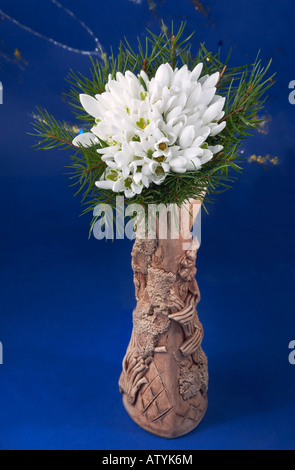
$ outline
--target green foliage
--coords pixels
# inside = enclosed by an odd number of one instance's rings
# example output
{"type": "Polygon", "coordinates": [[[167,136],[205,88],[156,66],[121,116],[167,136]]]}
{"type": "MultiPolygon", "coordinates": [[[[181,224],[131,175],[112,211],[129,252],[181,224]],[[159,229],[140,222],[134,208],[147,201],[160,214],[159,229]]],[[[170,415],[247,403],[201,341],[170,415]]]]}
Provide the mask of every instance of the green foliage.
{"type": "MultiPolygon", "coordinates": [[[[183,39],[184,25],[182,23],[178,31],[169,33],[163,24],[163,32],[158,36],[149,31],[143,45],[139,38],[137,50],[133,50],[126,38],[120,45],[117,57],[112,52],[109,60],[105,54],[103,63],[91,59],[92,65],[89,78],[71,71],[69,80],[70,90],[66,95],[77,118],[85,130],[93,126],[93,118],[87,115],[79,100],[79,93],[85,93],[93,96],[105,91],[105,86],[111,74],[113,79],[118,71],[123,73],[128,70],[137,74],[143,69],[149,78],[153,77],[161,64],[168,62],[174,68],[187,64],[190,71],[200,62],[204,63],[202,75],[220,72],[220,78],[217,86],[219,95],[226,96],[224,120],[228,121],[225,129],[217,136],[208,138],[208,145],[221,144],[224,148],[199,170],[187,172],[183,174],[170,173],[159,187],[153,183],[148,189],[144,188],[141,194],[125,200],[125,204],[138,203],[144,206],[150,203],[175,203],[180,205],[189,198],[198,198],[206,191],[206,195],[216,194],[229,188],[234,179],[231,170],[239,171],[240,154],[239,149],[244,139],[251,136],[260,123],[258,115],[265,103],[265,92],[273,83],[273,76],[268,76],[269,64],[263,68],[258,55],[253,64],[232,68],[228,66],[230,54],[225,62],[221,61],[220,52],[213,54],[207,50],[204,44],[200,45],[198,53],[194,55],[191,50],[190,36],[183,39]]],[[[95,149],[106,146],[103,141],[92,147],[76,147],[71,143],[76,134],[66,123],[56,121],[49,113],[38,110],[40,115],[35,117],[34,128],[38,148],[47,150],[55,148],[66,149],[71,148],[73,152],[69,166],[69,175],[73,184],[77,189],[76,194],[81,193],[84,209],[83,213],[91,212],[96,205],[102,202],[115,207],[117,194],[109,190],[98,189],[95,185],[107,167],[95,149]]]]}

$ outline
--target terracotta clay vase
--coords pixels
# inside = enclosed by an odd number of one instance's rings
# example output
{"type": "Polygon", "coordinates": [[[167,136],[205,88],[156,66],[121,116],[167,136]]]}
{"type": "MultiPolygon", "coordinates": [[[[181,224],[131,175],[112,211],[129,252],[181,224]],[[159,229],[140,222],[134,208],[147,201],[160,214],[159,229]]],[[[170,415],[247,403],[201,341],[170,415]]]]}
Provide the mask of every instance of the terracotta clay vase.
{"type": "MultiPolygon", "coordinates": [[[[197,426],[205,414],[207,407],[208,370],[206,357],[201,347],[203,336],[203,330],[196,311],[196,306],[200,299],[200,293],[195,278],[196,270],[195,266],[198,245],[181,232],[180,222],[178,227],[179,239],[173,238],[172,229],[168,229],[167,239],[161,239],[157,230],[155,239],[142,238],[136,237],[132,252],[132,264],[137,303],[133,316],[133,329],[130,342],[123,363],[123,369],[119,382],[120,391],[123,395],[123,403],[129,415],[139,426],[152,433],[165,438],[173,438],[188,433],[197,426]]],[[[189,233],[193,222],[192,209],[196,204],[200,207],[200,201],[191,201],[187,205],[190,212],[189,233]]]]}

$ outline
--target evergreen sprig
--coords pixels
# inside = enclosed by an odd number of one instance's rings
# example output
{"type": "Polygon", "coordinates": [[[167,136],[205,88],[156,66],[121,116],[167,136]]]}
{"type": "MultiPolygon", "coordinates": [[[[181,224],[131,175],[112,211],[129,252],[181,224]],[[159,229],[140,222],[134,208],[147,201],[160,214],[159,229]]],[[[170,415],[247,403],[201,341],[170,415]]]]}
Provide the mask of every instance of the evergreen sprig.
{"type": "MultiPolygon", "coordinates": [[[[168,62],[174,68],[187,64],[190,71],[200,62],[204,63],[202,75],[210,74],[219,71],[220,77],[217,86],[219,95],[226,96],[225,115],[222,120],[228,121],[225,129],[215,137],[208,138],[208,145],[222,144],[223,150],[197,171],[188,171],[182,174],[169,173],[160,187],[154,184],[142,190],[141,194],[125,200],[125,204],[137,203],[142,205],[175,203],[180,206],[185,200],[201,197],[205,191],[207,195],[219,193],[229,188],[234,179],[233,174],[230,170],[241,171],[239,164],[241,160],[240,147],[244,139],[250,137],[262,121],[257,117],[262,109],[266,100],[265,93],[274,81],[272,76],[268,76],[270,62],[264,68],[258,55],[253,64],[237,67],[229,67],[230,53],[225,62],[220,59],[220,51],[216,54],[210,53],[202,43],[196,55],[192,53],[190,36],[183,39],[185,25],[183,22],[175,35],[172,28],[171,34],[163,26],[163,33],[157,35],[149,31],[143,44],[138,37],[138,47],[135,51],[126,39],[120,44],[117,56],[112,51],[109,59],[105,54],[102,62],[91,60],[90,76],[86,77],[71,71],[69,80],[70,88],[66,95],[82,128],[87,132],[93,124],[93,118],[86,114],[79,100],[79,93],[94,95],[105,91],[105,86],[111,74],[113,79],[118,71],[123,73],[128,70],[137,74],[143,69],[151,79],[161,64],[168,62]]],[[[34,120],[34,134],[36,138],[36,147],[40,149],[70,149],[74,151],[69,166],[69,173],[73,186],[77,187],[76,194],[82,193],[83,213],[91,212],[96,205],[103,202],[115,207],[117,194],[109,190],[98,189],[94,182],[98,181],[107,167],[96,150],[106,145],[102,142],[91,147],[76,147],[71,143],[76,134],[72,128],[63,122],[59,122],[47,112],[39,110],[34,120]]]]}

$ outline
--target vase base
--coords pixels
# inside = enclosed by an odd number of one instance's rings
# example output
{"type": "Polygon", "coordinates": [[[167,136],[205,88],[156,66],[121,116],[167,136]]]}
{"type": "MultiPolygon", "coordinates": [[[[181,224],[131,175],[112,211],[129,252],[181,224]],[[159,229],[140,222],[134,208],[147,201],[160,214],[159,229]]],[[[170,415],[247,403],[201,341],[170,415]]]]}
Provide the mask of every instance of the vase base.
{"type": "Polygon", "coordinates": [[[145,430],[155,435],[169,439],[180,437],[190,432],[197,427],[203,418],[206,412],[208,403],[207,394],[205,393],[200,393],[197,397],[193,397],[193,399],[188,400],[185,411],[178,412],[174,410],[168,412],[161,418],[153,421],[149,421],[146,414],[138,411],[134,405],[128,402],[127,396],[123,393],[123,404],[128,414],[135,423],[145,430]]]}

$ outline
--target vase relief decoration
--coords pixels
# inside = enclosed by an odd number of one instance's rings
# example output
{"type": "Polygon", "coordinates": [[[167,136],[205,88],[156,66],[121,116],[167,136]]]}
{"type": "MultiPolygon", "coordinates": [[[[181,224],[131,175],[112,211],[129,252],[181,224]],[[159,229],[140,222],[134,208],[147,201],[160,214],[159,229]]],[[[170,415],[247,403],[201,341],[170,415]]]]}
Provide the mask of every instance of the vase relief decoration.
{"type": "Polygon", "coordinates": [[[133,329],[131,338],[123,364],[123,369],[119,383],[125,408],[134,421],[146,430],[163,437],[171,438],[187,433],[198,425],[205,413],[207,406],[208,372],[207,359],[201,347],[203,336],[203,328],[198,318],[196,307],[200,299],[200,292],[195,278],[196,272],[196,259],[199,242],[198,238],[189,238],[196,206],[199,212],[201,205],[201,201],[192,201],[185,206],[191,220],[188,232],[184,234],[181,225],[181,216],[175,219],[180,222],[172,229],[175,224],[172,215],[166,238],[161,238],[157,229],[155,239],[137,237],[132,250],[132,264],[137,304],[133,314],[133,329]]]}
{"type": "Polygon", "coordinates": [[[36,145],[43,149],[71,149],[71,179],[82,197],[85,213],[93,213],[90,232],[95,234],[95,227],[101,227],[102,211],[96,207],[116,209],[117,197],[124,197],[125,214],[132,217],[134,207],[140,206],[146,214],[150,206],[177,207],[175,224],[171,215],[166,236],[161,235],[161,214],[156,222],[154,236],[149,237],[146,218],[138,220],[135,240],[132,251],[136,306],[133,312],[133,330],[124,360],[119,385],[125,408],[133,420],[147,431],[166,438],[176,437],[187,433],[198,425],[207,410],[208,369],[206,356],[202,349],[203,329],[196,310],[200,297],[196,276],[196,260],[199,244],[191,234],[194,217],[213,195],[229,188],[233,181],[232,172],[241,170],[239,163],[242,159],[241,144],[260,124],[259,114],[264,106],[265,92],[273,83],[273,77],[266,77],[270,63],[264,68],[258,56],[252,65],[229,67],[229,57],[223,62],[219,54],[210,53],[204,45],[192,46],[191,37],[183,39],[184,23],[174,35],[163,25],[163,32],[158,35],[148,32],[144,46],[139,42],[137,53],[128,44],[121,43],[117,57],[104,55],[103,61],[92,61],[90,78],[71,72],[69,98],[77,113],[77,127],[58,121],[46,111],[39,111],[35,116],[36,145]],[[184,231],[182,222],[187,218],[188,222],[184,231]]]}

